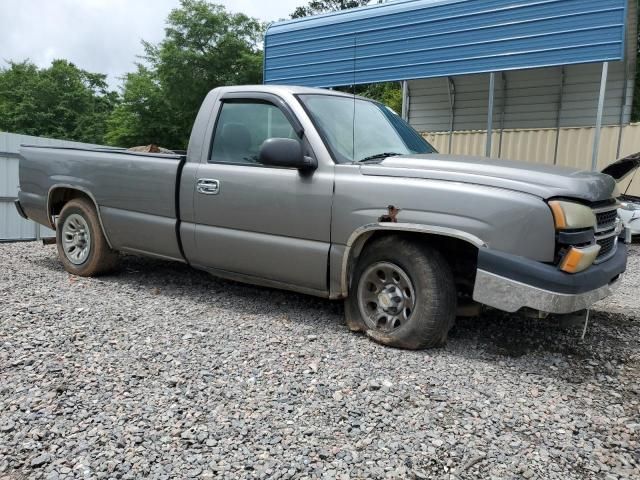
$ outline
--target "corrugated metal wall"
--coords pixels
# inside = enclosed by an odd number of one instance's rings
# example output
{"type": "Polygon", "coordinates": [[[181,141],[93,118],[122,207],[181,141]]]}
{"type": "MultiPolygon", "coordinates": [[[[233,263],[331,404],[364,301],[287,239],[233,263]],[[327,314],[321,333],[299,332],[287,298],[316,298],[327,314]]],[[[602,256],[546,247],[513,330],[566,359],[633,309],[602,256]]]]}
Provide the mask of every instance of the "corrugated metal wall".
{"type": "Polygon", "coordinates": [[[265,39],[265,83],[291,84],[322,87],[413,79],[594,62],[622,60],[624,55],[625,12],[628,0],[539,0],[535,1],[503,0],[413,0],[402,2],[393,2],[335,13],[276,23],[268,29],[265,39]]]}
{"type": "MultiPolygon", "coordinates": [[[[601,76],[601,64],[583,64],[503,72],[496,75],[494,119],[494,128],[528,129],[533,128],[552,128],[557,126],[568,127],[594,125],[595,121],[601,76]]],[[[418,131],[441,131],[449,129],[451,115],[449,91],[455,92],[454,115],[454,130],[466,130],[485,129],[487,123],[489,74],[472,75],[451,77],[453,89],[447,77],[409,81],[410,104],[409,108],[410,122],[418,131]]],[[[629,122],[632,102],[636,63],[637,33],[637,1],[631,0],[628,7],[627,38],[627,60],[611,62],[609,68],[603,123],[612,125],[629,122]]]]}
{"type": "MultiPolygon", "coordinates": [[[[558,123],[562,127],[582,126],[595,124],[602,66],[595,64],[564,66],[564,82],[561,88],[562,67],[558,67],[507,72],[496,76],[494,116],[494,128],[526,129],[531,128],[554,128],[558,123]]],[[[419,131],[441,131],[449,129],[450,115],[450,103],[447,78],[409,81],[410,102],[409,113],[410,123],[419,131]]],[[[466,130],[485,129],[487,123],[489,74],[479,74],[452,78],[455,91],[454,118],[454,130],[466,130]]],[[[609,67],[603,124],[619,124],[621,119],[620,112],[624,111],[622,118],[624,124],[629,122],[633,90],[631,74],[625,82],[625,67],[623,62],[612,62],[609,67]]]]}
{"type": "MultiPolygon", "coordinates": [[[[529,130],[507,130],[503,132],[501,152],[498,156],[500,148],[500,132],[493,132],[492,157],[526,161],[537,163],[553,164],[557,131],[553,129],[531,129],[529,130]]],[[[587,170],[591,169],[591,155],[595,128],[585,127],[581,128],[562,128],[559,133],[557,165],[587,170]]],[[[640,122],[622,127],[622,135],[619,154],[617,153],[620,130],[616,125],[603,127],[601,137],[598,168],[602,169],[617,159],[640,151],[640,122]]],[[[486,140],[486,131],[463,131],[452,134],[452,153],[463,155],[484,155],[486,140]]],[[[448,153],[449,134],[445,132],[423,134],[441,153],[448,153]]]]}
{"type": "MultiPolygon", "coordinates": [[[[12,156],[7,155],[0,150],[0,240],[15,240],[36,238],[37,234],[37,224],[21,219],[14,208],[13,201],[17,196],[18,186],[18,159],[12,156]]],[[[2,148],[2,137],[0,133],[0,149],[2,148]]]]}
{"type": "Polygon", "coordinates": [[[18,168],[19,164],[18,151],[21,144],[47,145],[58,146],[85,146],[89,147],[94,145],[23,135],[0,132],[0,241],[29,240],[55,236],[55,232],[47,228],[23,219],[17,214],[13,202],[18,193],[19,183],[18,168]]]}

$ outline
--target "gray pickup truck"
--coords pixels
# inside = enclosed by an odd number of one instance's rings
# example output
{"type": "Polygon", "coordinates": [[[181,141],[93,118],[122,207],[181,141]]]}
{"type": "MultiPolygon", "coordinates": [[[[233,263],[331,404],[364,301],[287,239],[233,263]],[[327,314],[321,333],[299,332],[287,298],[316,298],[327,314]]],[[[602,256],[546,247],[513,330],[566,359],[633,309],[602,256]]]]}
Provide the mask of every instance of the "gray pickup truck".
{"type": "Polygon", "coordinates": [[[460,306],[481,304],[512,313],[522,309],[562,314],[584,309],[609,294],[625,270],[627,251],[623,228],[618,217],[615,183],[608,175],[524,163],[438,154],[428,142],[386,106],[366,99],[327,90],[277,86],[218,87],[206,97],[194,125],[186,156],[138,153],[115,149],[84,149],[23,146],[20,152],[20,192],[16,207],[23,216],[56,229],[59,255],[68,273],[91,277],[114,269],[119,251],[187,263],[217,276],[335,299],[345,299],[347,326],[387,345],[415,349],[443,345],[460,306]]]}

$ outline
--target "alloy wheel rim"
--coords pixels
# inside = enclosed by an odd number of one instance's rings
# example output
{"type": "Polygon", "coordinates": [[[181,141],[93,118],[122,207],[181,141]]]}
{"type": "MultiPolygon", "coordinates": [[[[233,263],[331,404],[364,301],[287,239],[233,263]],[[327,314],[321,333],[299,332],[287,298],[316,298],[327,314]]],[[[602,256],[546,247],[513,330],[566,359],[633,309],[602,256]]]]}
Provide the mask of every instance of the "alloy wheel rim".
{"type": "Polygon", "coordinates": [[[403,269],[397,265],[389,262],[378,262],[366,269],[360,279],[357,295],[359,308],[363,319],[368,327],[387,333],[392,332],[400,328],[409,321],[413,313],[415,305],[415,292],[412,281],[403,269]]]}
{"type": "Polygon", "coordinates": [[[90,254],[91,246],[91,238],[88,224],[84,218],[78,214],[71,214],[66,219],[62,227],[62,242],[63,250],[67,259],[75,265],[79,265],[85,262],[90,254]]]}

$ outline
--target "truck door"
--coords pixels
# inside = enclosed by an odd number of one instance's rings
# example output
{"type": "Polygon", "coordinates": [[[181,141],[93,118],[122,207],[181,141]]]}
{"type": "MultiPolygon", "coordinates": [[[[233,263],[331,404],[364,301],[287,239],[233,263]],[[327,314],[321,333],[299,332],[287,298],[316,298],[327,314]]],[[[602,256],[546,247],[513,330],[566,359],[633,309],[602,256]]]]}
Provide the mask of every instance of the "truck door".
{"type": "Polygon", "coordinates": [[[315,155],[295,116],[282,100],[269,94],[256,94],[255,98],[245,96],[222,96],[207,161],[200,164],[197,172],[194,198],[195,232],[195,253],[190,260],[192,264],[209,269],[222,275],[226,272],[247,276],[249,281],[259,279],[295,286],[318,293],[327,292],[327,264],[330,245],[330,220],[333,189],[333,164],[321,163],[314,172],[303,173],[295,169],[264,166],[258,160],[258,151],[265,139],[272,138],[299,138],[309,155],[315,155]]]}

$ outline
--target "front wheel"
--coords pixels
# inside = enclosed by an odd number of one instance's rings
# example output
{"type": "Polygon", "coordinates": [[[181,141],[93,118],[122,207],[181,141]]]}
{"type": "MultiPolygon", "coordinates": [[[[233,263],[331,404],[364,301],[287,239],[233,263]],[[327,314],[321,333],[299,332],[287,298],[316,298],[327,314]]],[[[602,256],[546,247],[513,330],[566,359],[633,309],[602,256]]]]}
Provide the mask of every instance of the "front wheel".
{"type": "Polygon", "coordinates": [[[410,349],[420,349],[440,346],[446,343],[448,331],[455,321],[456,301],[456,290],[453,275],[447,262],[437,250],[402,237],[388,236],[375,241],[365,249],[356,266],[350,291],[345,304],[347,323],[352,330],[363,330],[374,340],[389,346],[410,349]]]}
{"type": "Polygon", "coordinates": [[[58,253],[65,269],[72,274],[82,276],[96,276],[109,272],[115,267],[117,260],[117,252],[110,249],[103,234],[95,208],[91,202],[83,198],[76,198],[68,202],[62,209],[56,228],[56,236],[58,253]]]}

